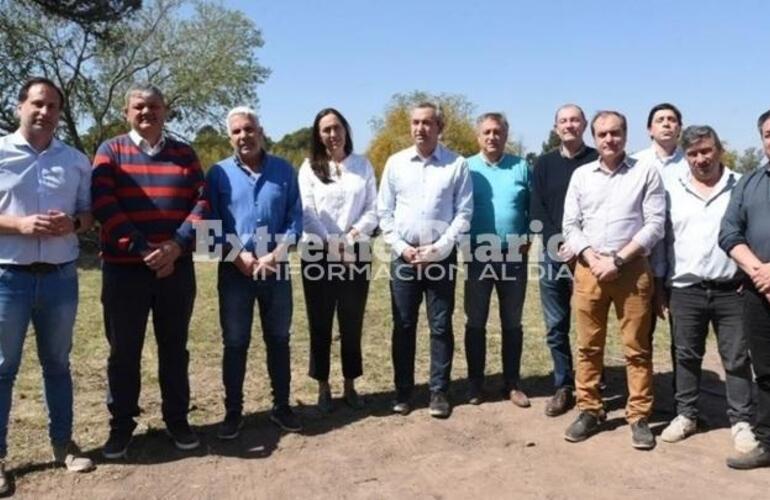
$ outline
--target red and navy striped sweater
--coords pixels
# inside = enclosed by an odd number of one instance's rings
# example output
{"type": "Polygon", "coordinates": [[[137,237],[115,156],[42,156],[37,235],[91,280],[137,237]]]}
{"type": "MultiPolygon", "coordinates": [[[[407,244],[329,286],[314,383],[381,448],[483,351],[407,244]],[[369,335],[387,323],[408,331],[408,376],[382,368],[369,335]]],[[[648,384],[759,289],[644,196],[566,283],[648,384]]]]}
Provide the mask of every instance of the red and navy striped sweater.
{"type": "Polygon", "coordinates": [[[175,240],[187,254],[191,249],[194,236],[193,221],[201,219],[207,204],[202,197],[204,178],[197,156],[189,145],[168,137],[162,150],[154,156],[147,155],[125,134],[104,142],[99,148],[94,158],[94,168],[92,176],[92,210],[95,217],[101,224],[100,236],[102,257],[106,262],[125,263],[142,262],[141,252],[148,250],[148,242],[158,243],[170,239],[175,240]]]}

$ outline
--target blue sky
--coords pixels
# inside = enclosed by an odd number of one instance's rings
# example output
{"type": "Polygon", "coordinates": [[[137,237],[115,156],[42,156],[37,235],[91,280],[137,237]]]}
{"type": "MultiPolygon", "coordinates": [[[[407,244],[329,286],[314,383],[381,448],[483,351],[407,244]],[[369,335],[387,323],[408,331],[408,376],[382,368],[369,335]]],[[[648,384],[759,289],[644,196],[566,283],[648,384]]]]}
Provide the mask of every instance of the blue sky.
{"type": "Polygon", "coordinates": [[[499,110],[507,114],[513,131],[529,151],[538,151],[552,124],[554,109],[564,102],[577,102],[590,114],[599,109],[618,109],[629,119],[629,151],[647,146],[646,113],[654,104],[668,100],[681,108],[685,124],[711,124],[733,149],[760,145],[755,126],[757,115],[770,107],[768,52],[770,48],[770,3],[762,0],[640,1],[557,0],[533,2],[503,2],[371,0],[312,1],[308,0],[228,0],[224,4],[248,14],[262,31],[266,45],[257,52],[260,62],[273,70],[270,79],[258,89],[260,114],[267,134],[277,140],[284,134],[310,124],[318,109],[334,105],[350,120],[357,150],[363,153],[372,135],[369,119],[380,115],[393,93],[420,90],[463,94],[477,106],[476,112],[499,110]]]}

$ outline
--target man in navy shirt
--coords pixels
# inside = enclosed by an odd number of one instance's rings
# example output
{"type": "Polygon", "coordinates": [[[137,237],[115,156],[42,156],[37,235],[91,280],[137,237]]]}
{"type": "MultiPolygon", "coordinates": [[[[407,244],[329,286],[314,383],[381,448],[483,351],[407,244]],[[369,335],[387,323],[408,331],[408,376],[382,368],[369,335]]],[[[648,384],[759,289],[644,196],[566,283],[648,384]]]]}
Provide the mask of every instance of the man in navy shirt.
{"type": "Polygon", "coordinates": [[[242,425],[243,387],[255,302],[259,308],[274,403],[271,420],[285,431],[296,432],[301,430],[301,424],[289,406],[290,368],[289,332],[293,308],[291,283],[286,262],[287,249],[300,238],[302,231],[302,212],[297,177],[294,168],[283,159],[267,154],[263,148],[264,140],[262,128],[254,111],[245,107],[237,107],[230,111],[227,118],[228,134],[235,154],[213,166],[207,175],[206,183],[211,210],[210,219],[221,220],[223,233],[227,240],[224,246],[225,253],[218,269],[219,308],[224,347],[223,370],[226,414],[218,432],[220,439],[236,439],[242,425]]]}

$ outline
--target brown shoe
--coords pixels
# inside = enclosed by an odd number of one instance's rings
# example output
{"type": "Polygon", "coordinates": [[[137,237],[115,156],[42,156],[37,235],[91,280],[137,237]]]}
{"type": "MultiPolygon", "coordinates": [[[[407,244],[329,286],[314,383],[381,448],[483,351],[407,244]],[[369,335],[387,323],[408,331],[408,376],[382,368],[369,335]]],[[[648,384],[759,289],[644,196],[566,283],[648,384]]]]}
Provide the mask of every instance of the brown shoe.
{"type": "Polygon", "coordinates": [[[521,408],[527,408],[531,406],[531,404],[526,394],[518,389],[514,389],[509,392],[509,398],[512,403],[517,406],[521,408]]]}
{"type": "Polygon", "coordinates": [[[547,403],[545,409],[545,414],[550,417],[553,417],[561,415],[565,413],[574,406],[575,402],[571,387],[559,387],[553,396],[547,403]]]}

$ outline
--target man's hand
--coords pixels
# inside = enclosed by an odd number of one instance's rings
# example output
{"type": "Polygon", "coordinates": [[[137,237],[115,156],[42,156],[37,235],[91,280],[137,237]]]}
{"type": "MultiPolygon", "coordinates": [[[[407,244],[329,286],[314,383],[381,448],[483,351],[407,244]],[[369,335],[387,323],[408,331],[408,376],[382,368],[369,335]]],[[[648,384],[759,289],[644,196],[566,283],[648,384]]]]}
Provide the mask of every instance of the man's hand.
{"type": "Polygon", "coordinates": [[[23,235],[36,236],[54,236],[59,235],[50,215],[35,214],[19,218],[17,225],[18,232],[23,235]]]}
{"type": "Polygon", "coordinates": [[[655,278],[655,284],[653,298],[653,310],[659,319],[665,320],[669,312],[669,294],[665,287],[663,278],[655,278]]]}
{"type": "Polygon", "coordinates": [[[150,250],[142,254],[144,263],[154,271],[158,272],[162,268],[166,267],[169,263],[173,264],[177,258],[181,255],[182,251],[180,246],[174,240],[167,240],[160,243],[148,243],[150,250]]]}
{"type": "Polygon", "coordinates": [[[760,293],[767,294],[770,290],[770,263],[766,263],[753,267],[750,276],[755,286],[760,293]]]}
{"type": "Polygon", "coordinates": [[[404,261],[410,264],[414,264],[416,259],[418,258],[418,253],[416,248],[409,246],[402,252],[401,256],[404,261]]]}
{"type": "Polygon", "coordinates": [[[558,248],[557,254],[558,258],[562,261],[566,263],[570,263],[575,258],[575,254],[568,245],[564,244],[560,244],[558,248]]]}
{"type": "Polygon", "coordinates": [[[592,272],[596,277],[599,282],[609,282],[618,278],[618,269],[615,265],[613,257],[609,256],[599,255],[595,264],[592,268],[592,272]]]}
{"type": "Polygon", "coordinates": [[[243,251],[238,254],[234,260],[234,264],[239,271],[244,275],[250,278],[254,278],[254,271],[256,264],[257,260],[252,253],[247,251],[243,251]]]}
{"type": "Polygon", "coordinates": [[[413,263],[422,265],[428,263],[435,261],[439,253],[437,248],[433,245],[426,245],[418,247],[416,250],[417,254],[416,261],[413,263]]]}
{"type": "Polygon", "coordinates": [[[55,235],[61,236],[75,232],[74,221],[68,214],[58,210],[50,210],[46,213],[50,218],[55,235]]]}
{"type": "Polygon", "coordinates": [[[269,253],[256,259],[253,274],[254,279],[264,278],[275,273],[277,269],[278,262],[274,252],[269,253]]]}
{"type": "Polygon", "coordinates": [[[161,279],[165,278],[173,274],[174,270],[174,263],[175,262],[171,261],[156,271],[156,278],[161,279]]]}

